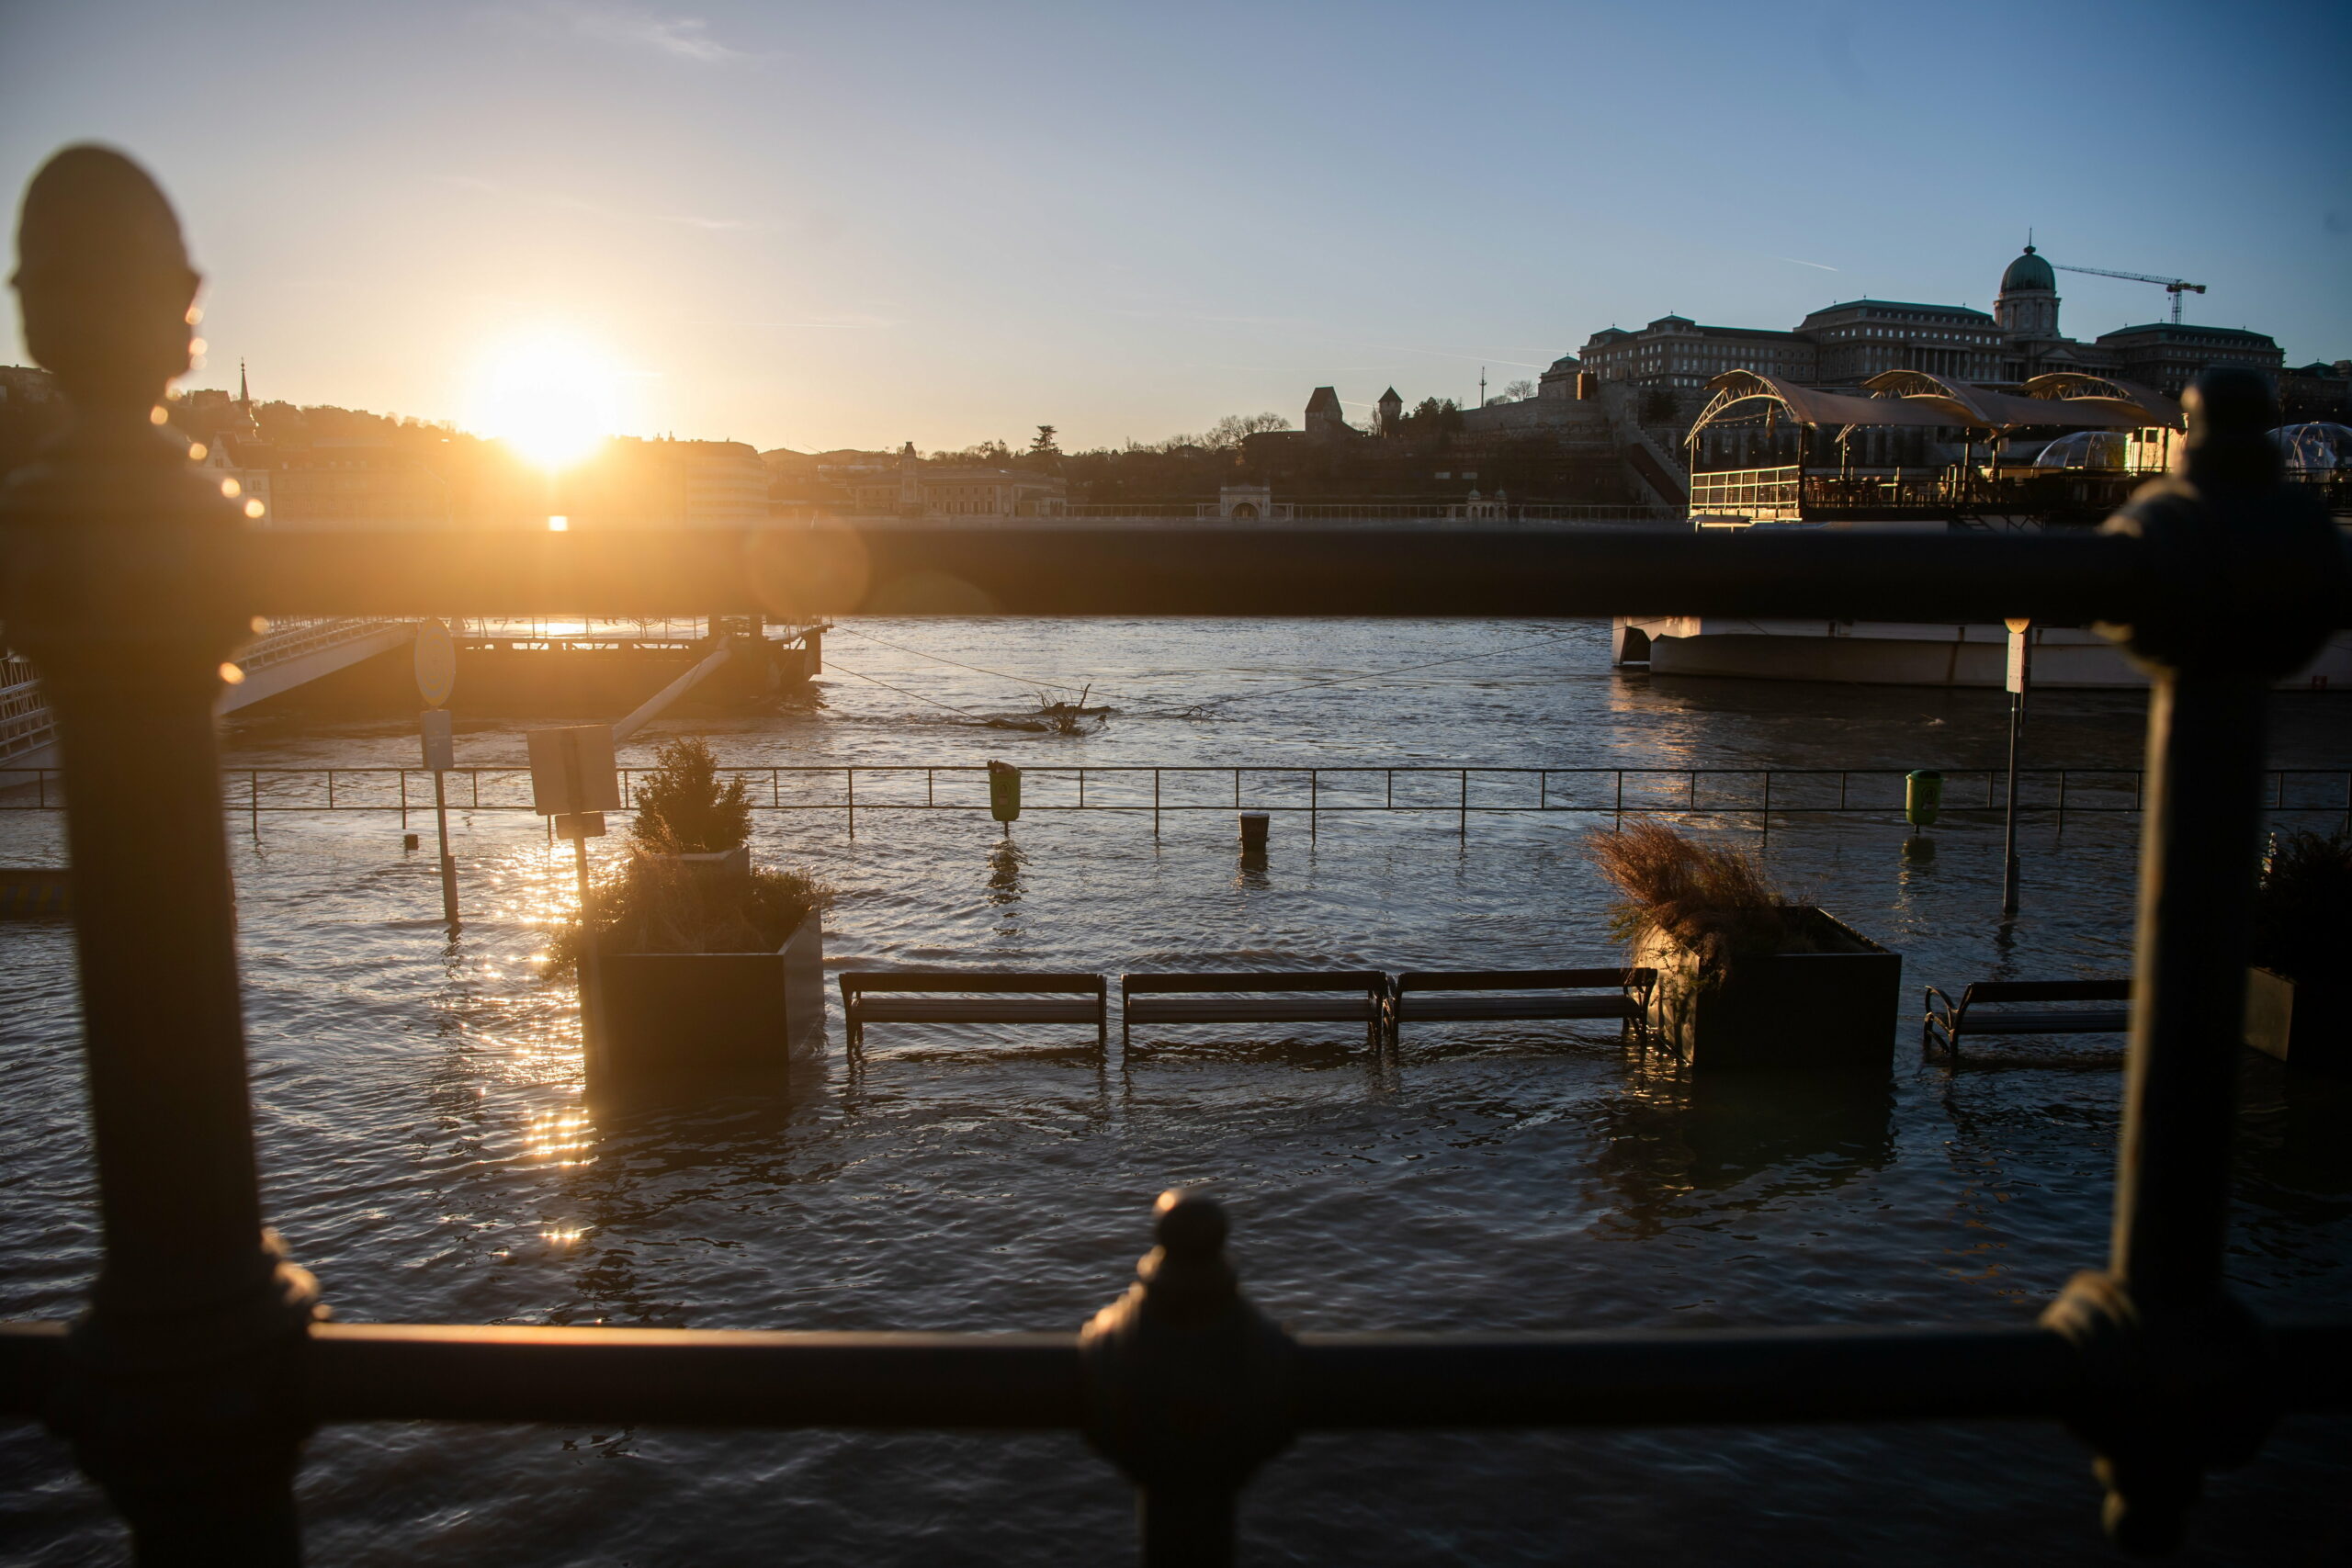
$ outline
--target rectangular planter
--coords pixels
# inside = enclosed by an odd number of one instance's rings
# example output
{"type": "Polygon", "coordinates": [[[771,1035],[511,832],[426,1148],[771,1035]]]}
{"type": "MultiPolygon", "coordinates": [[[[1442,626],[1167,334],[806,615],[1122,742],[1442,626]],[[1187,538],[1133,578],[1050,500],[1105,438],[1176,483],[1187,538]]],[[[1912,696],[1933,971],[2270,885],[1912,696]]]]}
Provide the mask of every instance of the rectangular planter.
{"type": "Polygon", "coordinates": [[[780,1077],[796,1065],[823,1059],[827,1002],[822,968],[822,919],[812,913],[775,953],[605,953],[598,961],[599,995],[593,1022],[588,1086],[592,1099],[662,1097],[763,1075],[780,1077]]]}
{"type": "Polygon", "coordinates": [[[1656,932],[1636,945],[1632,963],[1658,971],[1648,1020],[1655,1033],[1695,1066],[1889,1069],[1900,1003],[1902,955],[1885,949],[1817,908],[1799,911],[1824,951],[1742,958],[1726,983],[1704,988],[1698,982],[1696,956],[1670,937],[1656,932]]]}
{"type": "Polygon", "coordinates": [[[2245,1041],[2248,1045],[2299,1068],[2342,1073],[2352,1066],[2352,986],[2343,981],[2297,982],[2261,967],[2249,967],[2245,1011],[2245,1041]]]}

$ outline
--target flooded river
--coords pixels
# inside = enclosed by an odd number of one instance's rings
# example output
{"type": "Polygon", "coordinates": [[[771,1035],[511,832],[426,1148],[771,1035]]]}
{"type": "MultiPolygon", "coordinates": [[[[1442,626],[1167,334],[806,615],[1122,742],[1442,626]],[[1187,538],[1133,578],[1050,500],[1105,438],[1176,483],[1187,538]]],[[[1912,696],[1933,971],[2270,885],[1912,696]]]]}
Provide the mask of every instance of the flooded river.
{"type": "MultiPolygon", "coordinates": [[[[1396,1069],[1376,1069],[1350,1029],[1162,1030],[1098,1062],[1077,1032],[875,1028],[853,1078],[834,1017],[825,1082],[797,1104],[747,1100],[599,1126],[580,1110],[576,1007],[534,967],[571,881],[535,818],[483,811],[452,818],[468,924],[447,939],[429,854],[403,853],[396,818],[361,813],[232,817],[266,1211],[344,1320],[808,1328],[1072,1329],[1129,1279],[1158,1190],[1196,1183],[1228,1205],[1245,1288],[1294,1328],[1551,1329],[2024,1320],[2106,1246],[2120,1082],[2110,1055],[2076,1042],[2038,1046],[2041,1066],[1955,1071],[1922,1063],[1906,1025],[1887,1082],[1832,1096],[1806,1080],[1691,1084],[1590,1028],[1447,1026],[1408,1032],[1396,1069]]],[[[2007,727],[2000,694],[1657,680],[1607,670],[1605,628],[1582,623],[866,621],[836,631],[814,700],[761,714],[684,709],[628,746],[696,731],[741,765],[923,764],[1897,768],[1998,764],[2007,727]],[[975,720],[1085,685],[1121,711],[1085,738],[990,729],[975,720]]],[[[1278,815],[1263,871],[1238,865],[1230,813],[1032,812],[1006,836],[982,813],[891,811],[762,812],[754,852],[831,882],[831,965],[1508,967],[1609,960],[1605,897],[1582,844],[1597,816],[1367,812],[1278,815]]],[[[2106,1563],[2086,1455],[2056,1427],[1992,1423],[1859,1428],[1308,1437],[1268,1467],[1243,1504],[1244,1559],[1256,1563],[2106,1563]]],[[[315,1438],[300,1487],[313,1561],[350,1565],[1116,1562],[1131,1550],[1130,1494],[1080,1439],[384,1425],[330,1429],[315,1438]]],[[[2078,811],[2029,820],[2023,915],[2000,922],[1998,818],[1960,813],[1935,829],[1936,857],[1906,861],[1894,815],[1780,816],[1761,845],[1783,882],[1904,955],[1906,1017],[1922,984],[2118,973],[2128,953],[2136,816],[2078,811]]],[[[0,927],[0,1314],[51,1318],[73,1312],[96,1258],[66,931],[0,927]]],[[[2352,1302],[2352,1096],[2249,1055],[2231,1274],[2248,1301],[2271,1313],[2352,1302]]],[[[2322,1562],[2352,1551],[2342,1499],[2352,1421],[2295,1420],[2211,1493],[2187,1562],[2322,1562]]],[[[0,1431],[0,1559],[49,1565],[121,1559],[119,1530],[48,1438],[0,1431]]],[[[261,715],[231,725],[229,761],[251,768],[413,761],[413,720],[261,715]]],[[[2143,699],[2131,693],[2038,697],[2028,761],[2085,768],[2137,764],[2143,699]]],[[[2340,695],[2279,698],[2276,762],[2352,766],[2352,711],[2340,695]]],[[[459,762],[516,765],[532,714],[471,714],[459,694],[459,762]]],[[[0,814],[0,862],[38,864],[58,853],[54,814],[0,814]]],[[[1701,826],[1758,842],[1753,821],[1717,816],[1701,826]]]]}

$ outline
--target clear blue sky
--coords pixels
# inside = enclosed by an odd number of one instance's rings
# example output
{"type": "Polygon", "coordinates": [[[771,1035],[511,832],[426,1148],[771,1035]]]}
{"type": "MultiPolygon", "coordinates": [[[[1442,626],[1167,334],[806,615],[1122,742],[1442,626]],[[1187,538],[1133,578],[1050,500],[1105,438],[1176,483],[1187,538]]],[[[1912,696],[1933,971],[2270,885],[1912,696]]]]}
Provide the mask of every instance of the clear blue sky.
{"type": "MultiPolygon", "coordinates": [[[[1790,327],[1808,309],[1862,295],[1985,305],[2029,224],[2052,259],[2209,282],[2189,318],[2272,333],[2295,362],[2352,355],[2352,6],[2043,0],[2030,4],[933,4],[766,5],[720,0],[418,0],[370,5],[0,0],[0,179],[14,195],[50,150],[78,138],[122,145],[156,171],[182,209],[207,288],[209,364],[189,384],[228,384],[247,357],[259,395],[459,418],[488,345],[542,328],[581,338],[622,372],[627,426],[806,448],[915,441],[927,450],[1057,423],[1068,446],[1159,438],[1238,411],[1297,413],[1317,383],[1363,405],[1392,382],[1411,400],[1525,377],[1599,328],[1678,310],[1711,323],[1790,327]]],[[[2163,314],[2160,288],[2062,274],[2064,330],[2085,337],[2163,314]]],[[[24,359],[11,308],[0,360],[24,359]]]]}

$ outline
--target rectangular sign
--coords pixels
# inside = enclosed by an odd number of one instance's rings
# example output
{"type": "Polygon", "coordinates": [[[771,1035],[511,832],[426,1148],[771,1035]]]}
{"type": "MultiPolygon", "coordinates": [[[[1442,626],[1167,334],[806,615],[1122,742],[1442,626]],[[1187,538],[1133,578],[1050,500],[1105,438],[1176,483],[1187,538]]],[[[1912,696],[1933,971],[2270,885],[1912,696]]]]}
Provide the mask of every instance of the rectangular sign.
{"type": "Polygon", "coordinates": [[[443,707],[424,710],[420,716],[423,764],[427,771],[443,772],[454,768],[453,734],[450,713],[443,707]]]}
{"type": "Polygon", "coordinates": [[[2006,688],[2011,694],[2023,694],[2027,688],[2028,632],[2013,630],[2009,633],[2007,657],[2006,688]]]}
{"type": "Polygon", "coordinates": [[[536,813],[546,816],[568,816],[622,809],[611,726],[597,725],[538,729],[526,732],[536,813]]]}

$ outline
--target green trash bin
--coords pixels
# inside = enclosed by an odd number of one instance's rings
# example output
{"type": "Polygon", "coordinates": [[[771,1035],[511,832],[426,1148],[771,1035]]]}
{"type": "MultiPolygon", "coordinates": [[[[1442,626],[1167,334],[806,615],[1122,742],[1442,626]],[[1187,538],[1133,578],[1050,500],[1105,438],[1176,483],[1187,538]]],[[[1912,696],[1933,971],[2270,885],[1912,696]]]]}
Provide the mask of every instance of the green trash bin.
{"type": "Polygon", "coordinates": [[[1907,822],[1917,828],[1924,828],[1934,824],[1939,818],[1944,779],[1940,772],[1930,770],[1914,770],[1907,774],[1905,812],[1907,822]]]}
{"type": "Polygon", "coordinates": [[[1021,770],[1010,764],[990,760],[988,764],[991,817],[997,821],[1008,824],[1018,819],[1021,812],[1021,770]]]}

